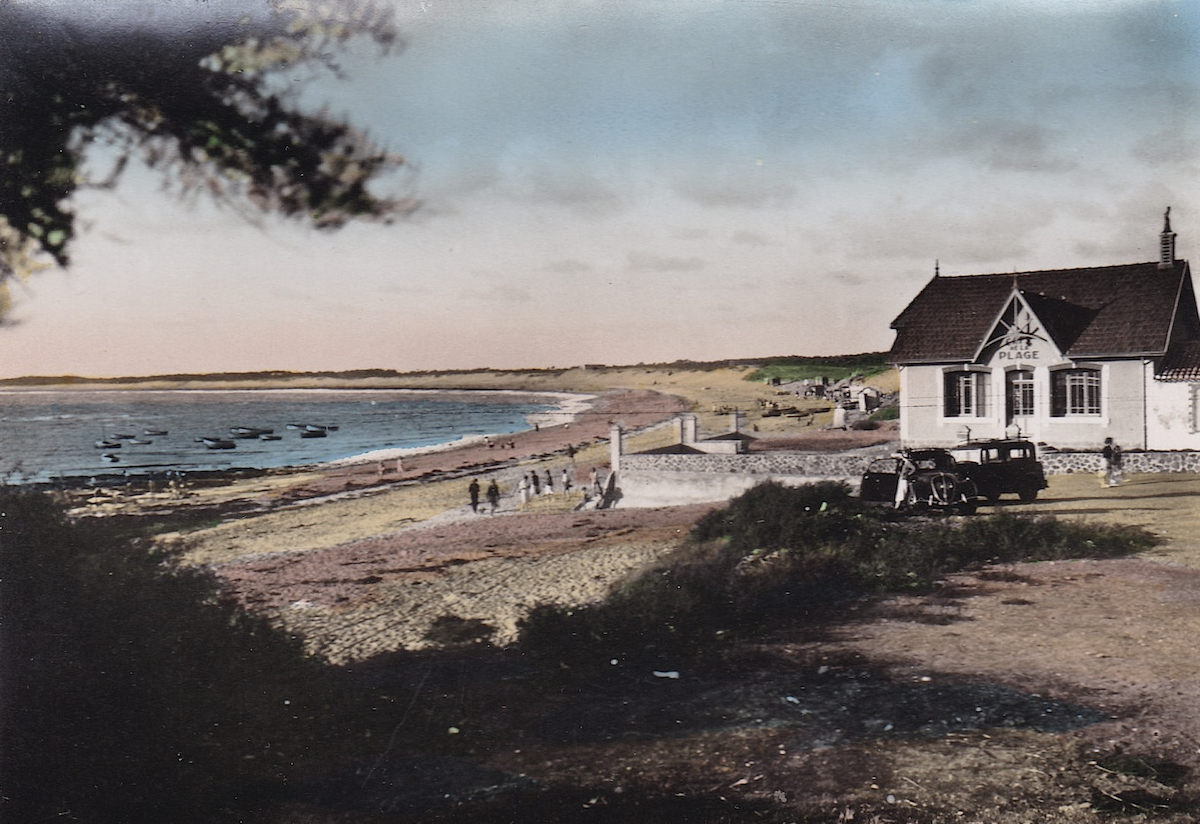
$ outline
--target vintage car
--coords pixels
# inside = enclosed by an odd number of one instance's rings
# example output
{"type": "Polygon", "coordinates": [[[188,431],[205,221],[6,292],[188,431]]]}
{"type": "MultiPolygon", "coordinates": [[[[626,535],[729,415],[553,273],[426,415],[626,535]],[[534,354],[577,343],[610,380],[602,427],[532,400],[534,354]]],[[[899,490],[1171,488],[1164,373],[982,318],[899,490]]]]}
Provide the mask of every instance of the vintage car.
{"type": "Polygon", "coordinates": [[[953,448],[951,452],[956,459],[961,470],[973,480],[981,497],[993,502],[1006,493],[1017,494],[1022,502],[1032,502],[1047,485],[1044,469],[1037,457],[1037,448],[1031,441],[1017,439],[997,439],[967,442],[953,448]]]}
{"type": "Polygon", "coordinates": [[[973,514],[978,504],[979,498],[974,482],[962,471],[953,455],[948,450],[930,448],[926,449],[903,450],[893,456],[873,460],[863,474],[859,497],[865,502],[893,504],[902,509],[938,509],[960,514],[973,514]],[[906,490],[901,500],[897,502],[897,490],[902,480],[906,482],[906,490]]]}

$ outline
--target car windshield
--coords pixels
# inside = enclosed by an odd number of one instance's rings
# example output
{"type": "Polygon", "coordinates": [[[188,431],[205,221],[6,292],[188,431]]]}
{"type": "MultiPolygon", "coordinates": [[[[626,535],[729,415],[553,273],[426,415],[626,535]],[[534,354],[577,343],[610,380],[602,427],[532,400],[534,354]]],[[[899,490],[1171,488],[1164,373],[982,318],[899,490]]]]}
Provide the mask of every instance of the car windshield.
{"type": "Polygon", "coordinates": [[[936,452],[924,452],[912,453],[909,457],[918,470],[949,470],[954,468],[954,458],[947,452],[938,451],[936,452]]]}
{"type": "Polygon", "coordinates": [[[874,474],[896,474],[898,470],[898,461],[894,458],[877,458],[868,465],[867,472],[874,474]]]}

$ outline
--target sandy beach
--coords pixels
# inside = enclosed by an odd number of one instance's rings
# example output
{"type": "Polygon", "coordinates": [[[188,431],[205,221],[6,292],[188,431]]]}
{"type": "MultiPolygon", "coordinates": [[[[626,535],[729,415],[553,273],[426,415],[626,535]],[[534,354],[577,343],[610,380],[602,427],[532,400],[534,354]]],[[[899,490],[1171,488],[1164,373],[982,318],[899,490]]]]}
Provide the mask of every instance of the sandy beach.
{"type": "MultiPolygon", "coordinates": [[[[1200,589],[1200,476],[1140,474],[1118,489],[1102,489],[1092,474],[1054,476],[1036,504],[1007,499],[980,508],[980,517],[1007,511],[1142,527],[1157,535],[1161,544],[1137,558],[1010,565],[955,574],[936,593],[868,598],[848,605],[841,621],[813,637],[804,625],[787,626],[743,651],[736,672],[686,670],[670,681],[651,673],[621,673],[620,685],[572,696],[532,680],[496,681],[482,663],[517,636],[519,621],[538,604],[578,605],[602,600],[613,585],[662,559],[714,505],[581,510],[578,487],[522,502],[512,492],[521,474],[568,471],[578,482],[607,464],[610,423],[634,432],[635,449],[673,436],[668,422],[681,410],[699,411],[717,426],[729,404],[751,409],[761,388],[730,374],[691,373],[679,382],[632,388],[590,387],[590,407],[570,422],[518,433],[508,445],[473,443],[404,458],[402,470],[372,459],[196,485],[180,499],[161,491],[96,494],[76,507],[76,515],[170,515],[191,525],[161,537],[186,563],[210,568],[242,604],[304,638],[310,653],[369,677],[403,677],[397,661],[424,661],[425,672],[455,673],[454,690],[422,690],[423,680],[394,687],[407,703],[472,743],[464,762],[554,786],[629,787],[632,774],[649,790],[702,795],[718,785],[727,797],[752,803],[785,796],[800,805],[825,797],[874,809],[889,795],[914,808],[965,810],[995,822],[1035,820],[1028,810],[1079,808],[1081,822],[1089,786],[1115,797],[1133,785],[1079,757],[1081,746],[1140,753],[1196,768],[1198,669],[1189,652],[1200,589]],[[974,728],[1018,703],[1052,701],[1092,706],[1101,722],[1070,733],[1033,726],[974,728]],[[952,733],[931,739],[880,733],[912,703],[915,689],[930,693],[927,715],[952,733]],[[627,733],[578,741],[574,714],[629,719],[627,733]],[[497,513],[472,512],[466,491],[470,478],[497,482],[503,493],[497,513]],[[1013,817],[993,815],[987,797],[1011,799],[1014,785],[1023,789],[1013,817]],[[475,639],[447,646],[435,631],[444,624],[468,628],[475,639]],[[665,738],[642,727],[660,716],[675,720],[665,738]],[[967,690],[968,704],[940,701],[967,690]],[[481,665],[478,676],[464,676],[469,661],[481,665]]],[[[837,451],[888,435],[762,419],[762,436],[790,448],[837,451]]],[[[430,729],[414,726],[397,736],[398,746],[428,747],[430,729]]],[[[438,786],[445,798],[470,796],[474,786],[464,777],[438,786]]]]}
{"type": "MultiPolygon", "coordinates": [[[[607,472],[611,425],[621,425],[635,449],[665,444],[675,437],[671,421],[682,411],[696,412],[713,427],[724,427],[729,408],[754,409],[774,392],[734,369],[689,372],[628,369],[620,372],[527,377],[530,391],[572,393],[571,417],[498,438],[473,440],[401,457],[376,452],[333,464],[193,482],[186,490],[122,489],[89,491],[73,510],[77,516],[184,517],[187,527],[158,537],[187,563],[212,568],[247,606],[266,611],[306,638],[312,650],[334,661],[355,660],[402,648],[422,648],[430,625],[444,615],[487,621],[498,644],[514,638],[518,619],[537,603],[584,603],[602,599],[613,583],[668,552],[710,506],[608,511],[579,509],[592,471],[607,472]],[[485,488],[494,480],[502,493],[496,513],[472,513],[466,488],[473,477],[485,488]],[[518,480],[531,472],[554,479],[555,491],[522,503],[516,493],[518,480]],[[564,471],[573,488],[563,489],[564,471]]],[[[784,443],[802,435],[819,449],[843,448],[875,433],[826,432],[820,427],[764,418],[759,422],[784,443]]],[[[498,375],[475,375],[473,389],[513,389],[498,375]]]]}

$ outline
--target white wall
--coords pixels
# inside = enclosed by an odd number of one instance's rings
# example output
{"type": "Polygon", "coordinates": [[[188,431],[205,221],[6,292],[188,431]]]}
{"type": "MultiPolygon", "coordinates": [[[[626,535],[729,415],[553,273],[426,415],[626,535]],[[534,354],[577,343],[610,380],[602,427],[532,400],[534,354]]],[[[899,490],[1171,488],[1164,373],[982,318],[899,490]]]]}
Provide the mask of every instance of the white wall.
{"type": "MultiPolygon", "coordinates": [[[[1143,414],[1147,401],[1146,369],[1153,368],[1139,360],[1120,360],[1091,364],[1101,367],[1102,408],[1100,416],[1052,417],[1050,413],[1050,367],[1060,364],[1021,364],[1032,369],[1035,382],[1035,415],[1018,420],[1022,437],[1065,449],[1097,449],[1106,437],[1113,437],[1128,448],[1147,448],[1148,426],[1143,414]]],[[[986,414],[980,417],[944,417],[944,365],[901,367],[901,439],[906,446],[947,446],[962,442],[968,431],[972,440],[1017,434],[1006,422],[1004,362],[993,361],[986,414]]],[[[1174,402],[1164,396],[1159,414],[1167,414],[1167,406],[1174,402]]],[[[1159,447],[1164,448],[1200,448],[1200,438],[1188,447],[1159,447]]]]}
{"type": "Polygon", "coordinates": [[[1149,388],[1147,430],[1148,448],[1158,450],[1200,449],[1200,434],[1196,428],[1197,419],[1196,402],[1200,384],[1183,382],[1155,382],[1150,375],[1149,388]]]}

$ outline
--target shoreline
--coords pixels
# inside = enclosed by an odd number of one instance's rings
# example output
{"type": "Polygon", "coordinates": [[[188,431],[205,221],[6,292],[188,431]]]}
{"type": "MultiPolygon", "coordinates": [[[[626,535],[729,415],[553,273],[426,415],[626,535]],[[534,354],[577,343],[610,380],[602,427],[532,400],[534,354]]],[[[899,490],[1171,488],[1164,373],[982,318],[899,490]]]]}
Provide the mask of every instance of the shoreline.
{"type": "MultiPolygon", "coordinates": [[[[519,434],[554,425],[570,425],[592,411],[598,394],[531,389],[463,389],[359,388],[170,389],[78,387],[65,390],[70,393],[123,394],[182,394],[267,393],[334,395],[349,393],[369,396],[380,392],[450,400],[466,397],[481,401],[485,399],[500,404],[507,402],[548,407],[523,416],[525,427],[492,433],[460,435],[451,440],[416,445],[370,448],[366,443],[356,452],[340,457],[266,466],[251,463],[214,467],[198,467],[179,462],[126,467],[114,466],[70,474],[45,472],[46,477],[8,483],[28,489],[75,489],[104,486],[111,487],[164,483],[173,481],[233,479],[293,473],[320,472],[387,461],[404,460],[430,454],[450,452],[492,442],[507,442],[519,434]]],[[[62,394],[62,389],[37,387],[30,389],[0,388],[0,397],[7,395],[62,394]]]]}
{"type": "Polygon", "coordinates": [[[515,467],[551,463],[557,476],[563,468],[575,468],[579,484],[591,467],[609,462],[607,444],[611,423],[618,422],[629,431],[660,423],[689,408],[681,397],[645,390],[618,390],[599,393],[591,397],[570,422],[530,428],[501,436],[489,445],[485,436],[419,449],[402,457],[402,462],[359,455],[332,463],[314,464],[267,470],[223,470],[188,473],[178,485],[163,484],[146,476],[135,478],[99,478],[96,487],[82,483],[57,487],[77,498],[77,515],[168,514],[213,507],[230,513],[260,513],[322,500],[424,487],[466,476],[513,472],[515,467]]]}
{"type": "MultiPolygon", "coordinates": [[[[597,396],[578,393],[529,393],[544,397],[561,396],[558,408],[525,416],[530,428],[509,432],[462,436],[455,440],[415,447],[388,447],[307,466],[314,469],[334,469],[409,458],[470,447],[482,446],[512,438],[522,433],[540,431],[542,426],[569,425],[591,410],[591,405],[597,396]]],[[[479,390],[489,392],[521,394],[519,390],[479,390]]],[[[440,390],[411,390],[419,392],[440,390]]],[[[295,468],[303,469],[303,465],[295,468]]]]}

